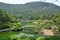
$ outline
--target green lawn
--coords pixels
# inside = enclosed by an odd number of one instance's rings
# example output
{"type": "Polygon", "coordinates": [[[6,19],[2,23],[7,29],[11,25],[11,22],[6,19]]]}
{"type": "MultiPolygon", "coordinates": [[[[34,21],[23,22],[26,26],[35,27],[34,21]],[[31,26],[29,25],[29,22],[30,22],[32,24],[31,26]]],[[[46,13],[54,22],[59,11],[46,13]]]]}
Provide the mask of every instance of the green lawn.
{"type": "Polygon", "coordinates": [[[10,35],[19,34],[21,32],[0,32],[0,40],[7,40],[10,35]]]}

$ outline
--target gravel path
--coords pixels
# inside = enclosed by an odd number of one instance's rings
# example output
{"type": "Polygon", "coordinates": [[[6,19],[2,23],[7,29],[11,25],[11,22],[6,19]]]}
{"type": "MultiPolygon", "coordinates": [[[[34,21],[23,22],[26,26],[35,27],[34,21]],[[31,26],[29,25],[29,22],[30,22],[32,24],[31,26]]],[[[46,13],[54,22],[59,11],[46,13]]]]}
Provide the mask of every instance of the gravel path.
{"type": "Polygon", "coordinates": [[[9,31],[9,27],[8,29],[4,29],[0,30],[0,32],[7,31],[9,31]]]}

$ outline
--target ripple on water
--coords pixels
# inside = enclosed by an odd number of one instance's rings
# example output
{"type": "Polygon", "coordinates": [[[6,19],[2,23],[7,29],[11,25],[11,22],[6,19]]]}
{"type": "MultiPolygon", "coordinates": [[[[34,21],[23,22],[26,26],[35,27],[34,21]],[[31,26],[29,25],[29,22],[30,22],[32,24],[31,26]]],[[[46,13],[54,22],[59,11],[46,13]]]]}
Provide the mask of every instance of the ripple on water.
{"type": "Polygon", "coordinates": [[[21,37],[19,36],[25,35],[29,37],[34,37],[34,35],[33,34],[29,34],[21,33],[19,34],[15,35],[19,37],[21,37]]]}

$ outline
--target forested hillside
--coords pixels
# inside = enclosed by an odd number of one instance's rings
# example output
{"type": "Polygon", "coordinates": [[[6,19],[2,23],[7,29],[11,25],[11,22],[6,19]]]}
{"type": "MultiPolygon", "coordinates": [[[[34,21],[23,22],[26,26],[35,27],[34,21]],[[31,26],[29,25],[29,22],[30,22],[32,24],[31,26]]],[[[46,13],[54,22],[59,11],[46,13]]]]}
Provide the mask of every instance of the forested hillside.
{"type": "Polygon", "coordinates": [[[60,6],[55,5],[50,3],[40,2],[32,2],[24,4],[8,4],[0,2],[0,40],[60,40],[60,6]]]}
{"type": "Polygon", "coordinates": [[[20,4],[12,4],[0,3],[0,9],[6,10],[7,12],[11,13],[18,18],[23,19],[39,19],[40,15],[41,14],[46,15],[44,16],[48,17],[53,14],[55,14],[60,11],[60,7],[56,5],[50,3],[40,2],[30,2],[32,3],[20,4]]]}
{"type": "Polygon", "coordinates": [[[0,30],[3,29],[10,28],[8,27],[12,24],[10,23],[16,23],[17,22],[16,18],[7,12],[6,11],[0,10],[0,30]],[[9,26],[9,24],[10,24],[10,25],[9,26]]]}

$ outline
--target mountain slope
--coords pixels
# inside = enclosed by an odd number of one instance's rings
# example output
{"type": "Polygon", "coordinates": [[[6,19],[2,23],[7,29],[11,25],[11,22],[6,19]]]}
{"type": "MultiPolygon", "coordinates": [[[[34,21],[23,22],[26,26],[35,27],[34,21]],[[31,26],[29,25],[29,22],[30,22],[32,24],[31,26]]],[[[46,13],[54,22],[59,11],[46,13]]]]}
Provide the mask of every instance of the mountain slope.
{"type": "Polygon", "coordinates": [[[31,18],[35,18],[40,16],[40,14],[43,14],[47,16],[48,15],[54,14],[60,11],[60,7],[56,5],[50,3],[45,3],[45,2],[31,2],[31,3],[26,3],[26,4],[5,4],[5,3],[0,3],[0,9],[3,9],[13,14],[15,16],[23,19],[25,18],[25,19],[31,19],[31,18]],[[46,14],[48,14],[46,15],[46,14]]]}

